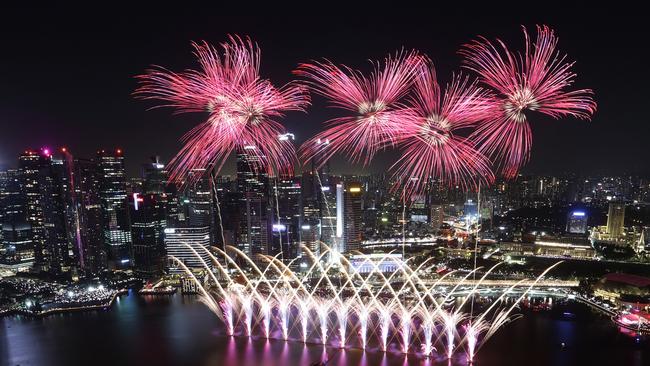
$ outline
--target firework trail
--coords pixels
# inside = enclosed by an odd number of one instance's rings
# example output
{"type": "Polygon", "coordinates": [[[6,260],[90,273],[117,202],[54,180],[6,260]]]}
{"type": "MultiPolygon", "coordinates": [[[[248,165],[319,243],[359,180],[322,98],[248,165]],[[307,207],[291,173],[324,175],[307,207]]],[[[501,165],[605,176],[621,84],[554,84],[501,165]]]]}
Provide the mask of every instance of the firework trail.
{"type": "Polygon", "coordinates": [[[468,78],[457,75],[453,77],[452,81],[443,93],[438,83],[433,65],[428,61],[414,82],[413,93],[407,102],[410,112],[403,127],[404,133],[398,144],[402,151],[402,156],[392,167],[394,177],[397,183],[393,188],[401,190],[406,197],[423,193],[430,178],[440,179],[451,185],[458,185],[464,188],[475,188],[480,183],[488,184],[495,179],[491,171],[489,159],[475,148],[473,141],[458,135],[457,131],[474,127],[477,123],[494,117],[493,97],[490,93],[478,87],[476,82],[470,82],[468,78]]]}
{"type": "Polygon", "coordinates": [[[301,64],[294,73],[307,79],[306,84],[316,93],[328,99],[333,107],[344,110],[348,115],[326,121],[327,128],[305,143],[300,154],[306,161],[316,159],[317,164],[321,164],[337,153],[343,153],[353,161],[368,164],[379,150],[392,145],[399,139],[403,122],[409,113],[400,104],[400,100],[408,93],[413,80],[419,71],[422,58],[416,51],[398,53],[385,59],[383,64],[373,63],[374,69],[370,76],[363,75],[360,71],[344,66],[337,66],[329,61],[301,64]],[[317,143],[326,140],[328,144],[317,143]]]}
{"type": "Polygon", "coordinates": [[[479,126],[471,137],[478,143],[481,151],[494,158],[506,177],[514,177],[529,158],[532,141],[532,134],[526,113],[535,111],[558,119],[562,117],[570,116],[588,121],[596,109],[592,89],[567,90],[573,83],[576,75],[571,70],[575,63],[566,61],[566,56],[556,50],[558,39],[553,30],[546,26],[537,26],[537,39],[533,43],[524,27],[525,49],[523,54],[510,51],[502,41],[497,40],[496,45],[485,38],[481,38],[463,46],[459,53],[465,57],[464,66],[478,73],[481,81],[496,91],[500,99],[498,116],[479,126]]]}
{"type": "Polygon", "coordinates": [[[282,118],[287,111],[303,111],[309,103],[309,98],[304,87],[291,82],[277,89],[269,80],[259,77],[260,49],[250,40],[232,36],[218,49],[206,43],[192,43],[200,68],[177,73],[161,67],[152,67],[144,75],[136,76],[140,84],[134,95],[138,98],[163,102],[159,107],[172,107],[178,113],[207,112],[208,116],[206,120],[191,130],[182,138],[184,146],[170,163],[170,179],[183,182],[187,172],[196,169],[210,169],[218,173],[228,156],[234,151],[243,151],[257,157],[256,169],[283,171],[290,170],[296,160],[293,145],[279,140],[278,135],[284,133],[284,128],[275,119],[282,118]]]}

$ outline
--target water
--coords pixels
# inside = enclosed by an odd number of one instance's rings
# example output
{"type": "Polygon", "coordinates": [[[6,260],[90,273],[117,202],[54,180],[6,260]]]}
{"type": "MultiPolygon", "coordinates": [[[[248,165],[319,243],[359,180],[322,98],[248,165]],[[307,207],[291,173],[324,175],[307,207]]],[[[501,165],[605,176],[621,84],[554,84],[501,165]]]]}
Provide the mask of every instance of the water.
{"type": "MultiPolygon", "coordinates": [[[[0,365],[229,365],[254,365],[277,366],[307,365],[330,357],[329,365],[466,365],[464,356],[460,355],[450,363],[445,360],[427,360],[414,356],[401,356],[397,345],[393,345],[388,355],[378,351],[342,350],[285,341],[226,337],[223,326],[211,312],[194,298],[177,295],[170,297],[141,297],[131,293],[118,300],[111,310],[87,313],[62,314],[40,319],[34,319],[18,316],[0,319],[0,365]]],[[[476,365],[650,365],[650,346],[647,340],[637,344],[634,339],[619,332],[612,324],[581,307],[573,309],[579,316],[574,320],[563,320],[549,313],[528,314],[500,331],[478,352],[476,365]],[[567,345],[563,348],[559,345],[563,342],[567,345]]]]}

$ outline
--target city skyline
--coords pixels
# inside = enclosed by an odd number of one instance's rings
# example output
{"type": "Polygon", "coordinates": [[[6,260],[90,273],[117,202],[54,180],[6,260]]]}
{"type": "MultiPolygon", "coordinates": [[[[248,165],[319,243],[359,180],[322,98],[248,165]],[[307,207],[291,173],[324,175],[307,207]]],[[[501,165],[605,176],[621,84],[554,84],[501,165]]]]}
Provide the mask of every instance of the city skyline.
{"type": "MultiPolygon", "coordinates": [[[[221,42],[227,34],[238,33],[252,37],[263,49],[262,75],[278,83],[287,82],[298,63],[324,57],[367,70],[367,58],[380,58],[403,47],[420,49],[431,56],[444,76],[460,69],[460,57],[455,53],[459,46],[480,34],[492,39],[498,36],[518,47],[523,43],[519,25],[532,26],[546,22],[557,30],[560,40],[559,49],[578,63],[577,87],[593,87],[599,107],[590,123],[569,118],[559,122],[538,116],[532,125],[536,136],[531,161],[523,172],[538,173],[575,172],[587,174],[649,174],[648,167],[642,163],[643,139],[649,128],[631,106],[640,105],[643,78],[632,77],[633,69],[621,51],[636,43],[635,22],[614,19],[611,23],[613,30],[606,32],[597,26],[608,18],[604,12],[593,10],[584,24],[572,24],[570,15],[579,9],[568,9],[566,14],[552,16],[548,14],[529,15],[514,23],[504,16],[495,20],[494,26],[487,28],[484,21],[471,14],[467,15],[468,22],[441,21],[433,25],[386,18],[379,29],[366,27],[363,21],[331,30],[326,20],[288,19],[269,28],[267,20],[240,22],[235,19],[187,23],[182,16],[163,16],[156,18],[117,17],[114,23],[108,17],[96,19],[95,25],[79,20],[89,30],[82,35],[74,32],[76,22],[53,25],[46,19],[39,23],[41,27],[51,26],[46,34],[36,29],[23,29],[19,23],[4,32],[10,52],[2,61],[4,71],[0,115],[12,128],[0,138],[0,166],[11,167],[15,162],[14,157],[26,147],[67,146],[77,156],[91,156],[96,149],[122,148],[128,157],[127,174],[135,177],[141,163],[154,154],[167,161],[181,148],[177,137],[200,121],[202,116],[174,116],[167,110],[146,111],[150,103],[131,100],[137,82],[133,77],[152,64],[167,65],[180,70],[197,66],[190,53],[190,41],[221,42]],[[172,33],[161,29],[165,21],[178,24],[182,31],[172,33]],[[46,49],[52,38],[58,41],[56,51],[46,49]],[[613,87],[622,78],[629,84],[623,89],[613,87]],[[600,43],[606,43],[611,51],[599,50],[600,43]],[[43,44],[43,48],[31,48],[32,43],[43,44]],[[617,72],[602,73],[604,66],[617,72]],[[304,28],[305,32],[294,33],[295,27],[304,28]]],[[[314,103],[305,114],[290,112],[282,123],[296,135],[297,144],[303,142],[321,128],[324,120],[337,115],[322,98],[314,97],[314,103]]],[[[368,168],[346,164],[337,156],[332,162],[333,171],[341,173],[356,171],[371,173],[383,170],[395,152],[381,153],[368,168]]],[[[233,156],[223,173],[234,174],[233,156]]]]}

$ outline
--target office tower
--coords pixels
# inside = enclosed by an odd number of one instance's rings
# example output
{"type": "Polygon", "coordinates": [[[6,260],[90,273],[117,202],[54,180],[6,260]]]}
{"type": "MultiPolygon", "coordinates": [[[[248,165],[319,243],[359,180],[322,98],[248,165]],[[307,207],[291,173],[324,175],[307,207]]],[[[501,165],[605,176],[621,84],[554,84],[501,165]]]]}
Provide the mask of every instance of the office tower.
{"type": "MultiPolygon", "coordinates": [[[[344,246],[344,251],[349,252],[360,249],[362,238],[363,223],[362,219],[363,201],[363,189],[361,184],[357,182],[352,182],[350,183],[346,183],[344,192],[343,205],[344,222],[343,226],[344,246]]],[[[339,203],[337,201],[337,209],[339,203]]]]}
{"type": "Polygon", "coordinates": [[[187,223],[189,227],[209,227],[211,243],[215,241],[215,223],[213,197],[213,185],[210,174],[204,169],[198,169],[190,172],[188,177],[189,185],[187,192],[189,201],[188,208],[188,219],[187,223]]]}
{"type": "Polygon", "coordinates": [[[108,259],[107,248],[104,238],[104,222],[102,206],[102,200],[100,196],[102,179],[100,170],[97,162],[92,160],[82,159],[75,159],[73,169],[75,177],[75,194],[77,198],[77,209],[79,218],[78,231],[78,240],[79,264],[84,273],[89,276],[98,274],[107,268],[108,264],[108,259]]]}
{"type": "Polygon", "coordinates": [[[49,163],[41,172],[41,189],[42,195],[41,202],[43,209],[46,244],[49,260],[48,271],[53,274],[71,274],[71,272],[76,272],[77,263],[72,238],[68,233],[67,211],[70,204],[70,183],[66,165],[63,160],[57,159],[50,156],[49,163]]]}
{"type": "Polygon", "coordinates": [[[580,210],[575,210],[569,212],[567,220],[566,231],[573,234],[585,234],[587,231],[587,226],[588,216],[584,211],[580,210]]]}
{"type": "Polygon", "coordinates": [[[478,213],[478,208],[477,203],[473,200],[472,199],[468,199],[464,204],[464,211],[463,209],[464,214],[467,218],[471,218],[474,219],[477,217],[478,213]]]}
{"type": "Polygon", "coordinates": [[[211,260],[206,250],[210,247],[210,228],[206,226],[205,227],[167,228],[164,231],[164,243],[169,262],[170,273],[184,273],[184,269],[176,263],[172,257],[182,262],[189,270],[201,270],[205,267],[197,255],[206,263],[210,266],[211,260]]]}
{"type": "Polygon", "coordinates": [[[27,150],[19,156],[18,177],[20,181],[21,191],[25,198],[25,211],[26,223],[30,225],[31,229],[32,241],[34,248],[34,265],[39,270],[46,269],[46,264],[49,262],[48,253],[45,247],[45,233],[43,207],[41,204],[41,171],[47,163],[49,158],[34,150],[27,150]]]}
{"type": "Polygon", "coordinates": [[[145,195],[155,195],[156,205],[160,205],[164,211],[164,219],[167,226],[178,227],[184,226],[186,219],[189,219],[189,209],[187,218],[182,213],[180,198],[176,184],[168,182],[168,173],[164,165],[160,160],[158,156],[153,156],[151,161],[142,165],[142,186],[141,193],[145,195]]]}
{"type": "Polygon", "coordinates": [[[109,269],[129,269],[132,265],[132,244],[129,217],[129,209],[126,188],[126,180],[123,155],[120,149],[114,151],[100,150],[97,155],[97,160],[100,176],[100,196],[102,209],[104,240],[107,247],[109,269]]]}
{"type": "Polygon", "coordinates": [[[215,180],[215,187],[216,189],[214,210],[215,216],[215,229],[216,239],[214,243],[221,248],[228,245],[232,246],[236,245],[236,239],[237,229],[240,221],[238,216],[239,208],[239,197],[236,191],[236,181],[229,176],[217,176],[215,180]]]}
{"type": "Polygon", "coordinates": [[[164,231],[166,226],[164,202],[161,201],[162,194],[149,194],[133,193],[132,197],[131,216],[131,227],[133,251],[133,265],[135,272],[145,278],[155,278],[159,277],[164,273],[165,267],[165,254],[164,231]]]}
{"type": "Polygon", "coordinates": [[[406,220],[410,220],[411,222],[415,222],[426,223],[429,217],[429,213],[427,209],[427,204],[426,199],[424,195],[420,195],[413,198],[413,200],[408,208],[408,215],[406,216],[406,220]]]}
{"type": "Polygon", "coordinates": [[[272,205],[274,209],[271,215],[273,218],[272,235],[272,239],[269,251],[273,256],[273,253],[282,253],[281,257],[285,260],[290,260],[295,258],[300,255],[299,244],[300,228],[301,186],[299,181],[291,175],[283,175],[277,180],[272,188],[274,195],[270,197],[272,205]]]}
{"type": "Polygon", "coordinates": [[[320,222],[321,214],[319,198],[320,194],[315,193],[320,190],[314,182],[315,176],[313,171],[304,171],[301,178],[301,201],[299,225],[300,225],[300,231],[299,242],[306,246],[315,255],[319,255],[320,251],[320,247],[319,243],[321,232],[320,222]]]}
{"type": "Polygon", "coordinates": [[[431,205],[430,212],[430,223],[433,229],[437,230],[438,229],[443,225],[444,221],[444,205],[438,204],[433,204],[435,205],[431,205]]]}
{"type": "Polygon", "coordinates": [[[625,210],[625,204],[618,202],[610,202],[609,205],[607,223],[607,234],[609,234],[610,238],[615,239],[619,238],[622,236],[624,228],[625,210]]]}
{"type": "Polygon", "coordinates": [[[344,250],[343,243],[343,184],[330,183],[329,185],[324,185],[320,187],[320,196],[319,200],[320,207],[319,211],[320,241],[334,250],[341,252],[344,250]]]}
{"type": "Polygon", "coordinates": [[[271,208],[269,204],[269,187],[268,174],[260,165],[262,157],[257,152],[255,146],[246,146],[237,153],[237,190],[239,197],[239,212],[238,216],[240,220],[238,227],[237,246],[246,253],[253,258],[258,254],[269,254],[270,215],[271,208]]]}
{"type": "Polygon", "coordinates": [[[9,177],[7,171],[0,171],[0,243],[2,243],[2,232],[1,228],[4,221],[5,213],[5,199],[7,195],[7,190],[9,181],[9,177]]]}
{"type": "Polygon", "coordinates": [[[155,156],[156,157],[151,157],[151,161],[142,165],[142,180],[143,184],[142,191],[145,194],[156,194],[161,195],[166,192],[167,182],[167,173],[164,164],[161,163],[159,157],[155,156]]]}
{"type": "Polygon", "coordinates": [[[0,266],[17,271],[30,269],[34,264],[35,254],[31,225],[27,222],[26,203],[26,198],[24,194],[19,171],[15,170],[8,170],[6,173],[6,179],[4,183],[3,204],[2,239],[2,245],[3,253],[0,259],[0,266]]]}
{"type": "Polygon", "coordinates": [[[65,191],[68,187],[67,177],[62,161],[53,159],[51,153],[47,148],[40,151],[28,150],[19,156],[19,162],[18,175],[21,187],[21,192],[25,198],[25,205],[26,221],[31,227],[32,240],[34,247],[35,269],[57,275],[70,271],[74,263],[74,257],[66,229],[66,212],[65,191]]]}

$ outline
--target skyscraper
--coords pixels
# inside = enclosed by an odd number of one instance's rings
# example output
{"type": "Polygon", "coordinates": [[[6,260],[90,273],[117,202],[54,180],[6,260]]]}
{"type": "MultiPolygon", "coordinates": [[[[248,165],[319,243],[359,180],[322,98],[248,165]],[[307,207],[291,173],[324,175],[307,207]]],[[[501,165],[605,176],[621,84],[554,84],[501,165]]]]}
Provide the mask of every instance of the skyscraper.
{"type": "Polygon", "coordinates": [[[0,266],[13,270],[26,270],[34,266],[35,254],[31,225],[27,222],[26,209],[26,198],[23,191],[20,176],[20,172],[16,170],[10,170],[6,172],[6,181],[4,182],[3,203],[2,240],[2,246],[3,252],[0,258],[0,266]]]}
{"type": "Polygon", "coordinates": [[[257,254],[269,254],[270,215],[269,196],[269,181],[267,172],[261,166],[261,157],[257,152],[255,146],[246,146],[241,150],[237,152],[237,190],[239,197],[239,225],[237,239],[237,246],[252,258],[257,254]]]}
{"type": "Polygon", "coordinates": [[[204,169],[190,171],[188,194],[189,203],[188,222],[188,227],[209,227],[211,243],[215,241],[215,223],[213,197],[213,185],[210,174],[204,169]]]}
{"type": "Polygon", "coordinates": [[[618,238],[620,238],[623,233],[624,228],[625,210],[625,204],[620,202],[610,202],[609,205],[607,223],[607,233],[611,238],[615,240],[618,238]]]}
{"type": "Polygon", "coordinates": [[[588,216],[584,211],[580,210],[575,210],[569,212],[567,220],[566,231],[573,234],[585,234],[587,231],[587,224],[588,216]]]}
{"type": "Polygon", "coordinates": [[[282,175],[275,183],[273,187],[274,195],[271,199],[272,205],[276,209],[270,214],[273,218],[271,249],[270,247],[269,251],[271,255],[282,253],[283,260],[291,260],[300,255],[299,251],[300,221],[301,191],[300,181],[291,175],[282,175]]]}
{"type": "Polygon", "coordinates": [[[436,230],[439,229],[443,225],[444,221],[444,205],[440,204],[432,204],[430,210],[430,221],[432,228],[436,230]]]}
{"type": "Polygon", "coordinates": [[[41,171],[47,163],[49,158],[34,150],[27,150],[19,156],[18,175],[20,182],[21,192],[24,196],[25,212],[26,223],[30,225],[31,229],[31,238],[34,248],[34,265],[39,269],[46,269],[46,264],[49,262],[48,253],[45,246],[45,235],[43,207],[41,204],[41,171]]]}
{"type": "Polygon", "coordinates": [[[21,192],[24,196],[26,221],[31,227],[31,232],[34,249],[35,269],[58,275],[70,271],[75,262],[70,240],[67,236],[65,190],[69,187],[62,160],[53,159],[50,150],[45,148],[39,151],[33,150],[27,150],[19,156],[19,163],[18,176],[21,187],[21,192]]]}
{"type": "Polygon", "coordinates": [[[75,159],[74,163],[75,183],[75,192],[77,199],[79,222],[78,226],[79,234],[79,262],[82,269],[86,275],[92,275],[97,274],[106,269],[108,264],[107,246],[105,245],[104,234],[104,223],[102,205],[102,200],[100,196],[101,188],[101,173],[98,165],[96,161],[84,159],[75,159]]]}
{"type": "Polygon", "coordinates": [[[48,268],[50,273],[55,274],[70,273],[75,270],[77,262],[73,244],[72,237],[68,235],[66,209],[70,203],[69,198],[69,179],[64,161],[49,156],[49,166],[45,166],[41,173],[41,183],[42,200],[46,246],[48,253],[49,263],[48,268]]]}
{"type": "Polygon", "coordinates": [[[348,253],[355,250],[359,250],[362,242],[363,219],[363,185],[357,182],[345,183],[345,190],[343,202],[344,212],[344,223],[343,227],[344,233],[344,251],[348,253]]]}
{"type": "Polygon", "coordinates": [[[132,199],[131,216],[131,224],[133,248],[133,265],[135,272],[146,278],[155,278],[161,276],[165,269],[165,254],[164,231],[166,225],[164,204],[160,201],[161,195],[153,194],[149,194],[133,193],[132,199]]]}
{"type": "Polygon", "coordinates": [[[97,155],[97,160],[100,176],[100,196],[102,209],[104,240],[107,247],[109,268],[114,269],[129,269],[132,265],[132,243],[129,218],[129,208],[127,199],[125,170],[124,165],[124,159],[121,149],[114,151],[100,150],[97,155]]]}

